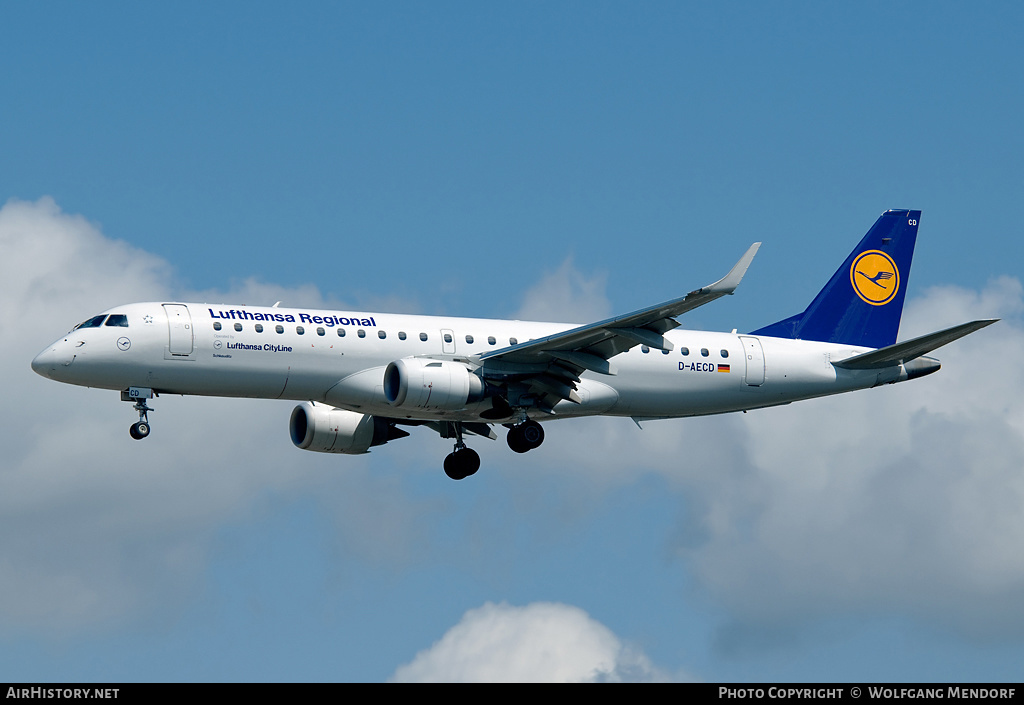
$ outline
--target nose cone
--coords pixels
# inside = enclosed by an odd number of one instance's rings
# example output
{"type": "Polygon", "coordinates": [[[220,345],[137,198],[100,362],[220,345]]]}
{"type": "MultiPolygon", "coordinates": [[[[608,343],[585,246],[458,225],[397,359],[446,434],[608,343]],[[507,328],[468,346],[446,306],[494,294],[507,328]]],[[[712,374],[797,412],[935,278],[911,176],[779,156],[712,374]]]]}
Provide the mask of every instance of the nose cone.
{"type": "Polygon", "coordinates": [[[55,363],[56,357],[54,349],[50,347],[41,352],[32,360],[31,364],[32,370],[44,377],[49,377],[51,369],[55,363]]]}
{"type": "Polygon", "coordinates": [[[73,355],[62,354],[62,345],[59,343],[47,347],[34,358],[31,364],[33,371],[42,376],[52,379],[56,379],[56,374],[62,369],[70,365],[73,360],[73,355]]]}

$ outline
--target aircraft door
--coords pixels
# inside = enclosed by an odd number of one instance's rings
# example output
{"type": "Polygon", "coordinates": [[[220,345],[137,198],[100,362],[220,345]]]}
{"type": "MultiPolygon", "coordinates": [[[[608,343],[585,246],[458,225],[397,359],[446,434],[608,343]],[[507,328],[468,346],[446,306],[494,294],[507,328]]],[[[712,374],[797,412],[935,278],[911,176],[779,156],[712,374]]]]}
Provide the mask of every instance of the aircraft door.
{"type": "Polygon", "coordinates": [[[440,331],[442,342],[442,352],[445,354],[455,354],[456,351],[453,330],[443,329],[440,331]]]}
{"type": "Polygon", "coordinates": [[[749,386],[759,386],[763,384],[765,380],[765,365],[763,349],[758,338],[740,336],[740,339],[743,344],[746,367],[745,374],[745,383],[749,386]]]}
{"type": "Polygon", "coordinates": [[[171,355],[177,357],[188,357],[193,353],[194,345],[194,334],[190,314],[186,305],[180,304],[163,304],[167,318],[169,334],[169,343],[168,350],[171,355]]]}

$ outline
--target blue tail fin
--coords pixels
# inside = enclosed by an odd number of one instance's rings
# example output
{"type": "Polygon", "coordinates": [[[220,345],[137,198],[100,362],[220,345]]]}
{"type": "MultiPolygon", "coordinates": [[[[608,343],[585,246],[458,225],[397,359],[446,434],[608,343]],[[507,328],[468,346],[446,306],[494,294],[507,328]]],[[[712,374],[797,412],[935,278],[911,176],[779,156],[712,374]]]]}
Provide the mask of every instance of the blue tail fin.
{"type": "Polygon", "coordinates": [[[755,335],[839,343],[880,349],[896,342],[921,212],[913,210],[889,210],[881,215],[869,231],[804,312],[754,331],[755,335]]]}

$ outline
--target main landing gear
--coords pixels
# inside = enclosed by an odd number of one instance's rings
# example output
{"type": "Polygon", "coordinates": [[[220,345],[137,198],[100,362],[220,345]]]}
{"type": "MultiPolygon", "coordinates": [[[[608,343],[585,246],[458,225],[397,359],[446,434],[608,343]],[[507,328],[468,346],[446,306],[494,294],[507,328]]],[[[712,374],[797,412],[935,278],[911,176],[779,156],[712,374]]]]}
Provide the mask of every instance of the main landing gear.
{"type": "MultiPolygon", "coordinates": [[[[480,458],[477,452],[467,447],[463,440],[463,431],[462,424],[458,422],[452,422],[449,427],[452,431],[447,431],[445,437],[452,437],[448,433],[454,432],[456,440],[453,452],[446,457],[444,463],[444,470],[448,477],[454,480],[460,480],[475,474],[480,468],[480,458]]],[[[524,453],[540,446],[544,439],[544,430],[538,422],[528,419],[510,428],[506,438],[510,448],[517,453],[524,453]]]]}
{"type": "Polygon", "coordinates": [[[462,428],[460,423],[455,423],[456,441],[453,452],[444,459],[444,470],[447,476],[454,480],[460,480],[475,474],[478,470],[481,462],[478,453],[465,445],[462,436],[462,428]]]}
{"type": "Polygon", "coordinates": [[[538,422],[531,420],[527,420],[509,429],[507,436],[507,442],[510,449],[517,453],[525,453],[540,446],[543,442],[544,438],[544,430],[538,422]]]}

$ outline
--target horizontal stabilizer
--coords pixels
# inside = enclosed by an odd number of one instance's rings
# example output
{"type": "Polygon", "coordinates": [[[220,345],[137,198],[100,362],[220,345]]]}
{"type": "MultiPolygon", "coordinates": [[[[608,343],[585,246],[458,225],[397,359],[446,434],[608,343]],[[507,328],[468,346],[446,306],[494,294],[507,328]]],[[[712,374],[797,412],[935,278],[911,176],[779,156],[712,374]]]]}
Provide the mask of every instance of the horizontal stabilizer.
{"type": "Polygon", "coordinates": [[[949,328],[842,360],[833,362],[833,366],[847,369],[878,369],[904,363],[927,353],[998,321],[1000,319],[982,319],[949,328]]]}

